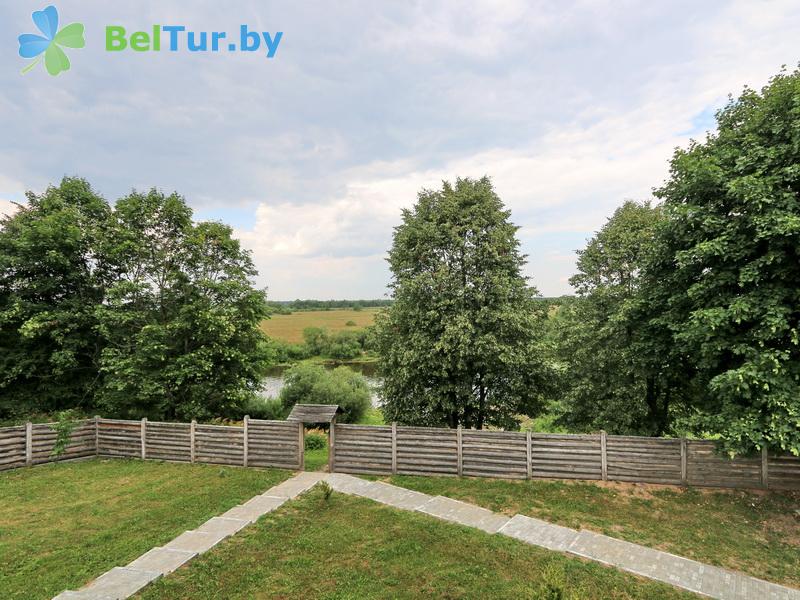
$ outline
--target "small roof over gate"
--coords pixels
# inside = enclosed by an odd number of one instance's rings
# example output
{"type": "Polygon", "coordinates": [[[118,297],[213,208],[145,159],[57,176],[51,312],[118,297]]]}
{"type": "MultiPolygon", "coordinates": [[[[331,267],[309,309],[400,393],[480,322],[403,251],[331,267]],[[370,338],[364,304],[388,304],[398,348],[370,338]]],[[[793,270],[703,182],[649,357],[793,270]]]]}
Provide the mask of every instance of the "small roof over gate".
{"type": "Polygon", "coordinates": [[[307,404],[295,404],[286,421],[291,421],[307,423],[331,423],[337,414],[342,412],[341,408],[337,405],[307,404]]]}

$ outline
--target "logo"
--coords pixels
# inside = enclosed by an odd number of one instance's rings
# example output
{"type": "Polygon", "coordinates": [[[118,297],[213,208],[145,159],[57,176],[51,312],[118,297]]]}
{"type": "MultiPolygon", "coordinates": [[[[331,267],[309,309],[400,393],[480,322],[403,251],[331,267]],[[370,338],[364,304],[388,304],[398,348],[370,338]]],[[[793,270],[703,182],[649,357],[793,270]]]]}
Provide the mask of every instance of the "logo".
{"type": "Polygon", "coordinates": [[[41,60],[43,55],[46,70],[51,76],[55,76],[62,72],[70,69],[70,62],[62,47],[71,48],[81,48],[85,47],[84,30],[84,25],[80,23],[72,23],[58,31],[59,19],[57,9],[51,5],[40,11],[36,11],[32,13],[33,22],[43,35],[23,34],[19,36],[19,56],[28,59],[35,59],[21,71],[23,75],[34,68],[41,60]]]}

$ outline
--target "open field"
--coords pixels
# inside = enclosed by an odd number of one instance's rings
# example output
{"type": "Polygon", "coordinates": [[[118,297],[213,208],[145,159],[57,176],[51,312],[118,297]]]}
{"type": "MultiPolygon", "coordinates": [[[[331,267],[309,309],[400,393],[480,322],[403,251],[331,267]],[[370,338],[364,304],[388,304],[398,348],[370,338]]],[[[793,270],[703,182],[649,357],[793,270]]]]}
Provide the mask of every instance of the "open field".
{"type": "Polygon", "coordinates": [[[430,494],[447,496],[511,515],[519,513],[573,528],[589,529],[619,538],[794,587],[800,586],[800,492],[711,491],[639,484],[612,484],[539,480],[513,481],[484,479],[395,476],[386,480],[398,485],[430,494]]]}
{"type": "Polygon", "coordinates": [[[317,488],[267,516],[175,572],[145,589],[139,597],[146,599],[261,598],[507,598],[582,599],[609,598],[691,598],[695,596],[658,583],[638,579],[620,571],[523,544],[512,539],[446,523],[426,516],[392,509],[367,500],[334,493],[326,502],[317,488]]]}
{"type": "Polygon", "coordinates": [[[303,330],[308,327],[326,327],[331,333],[343,330],[356,330],[373,324],[376,313],[383,309],[377,308],[365,308],[359,311],[348,309],[341,310],[299,311],[295,312],[290,315],[275,315],[261,323],[261,328],[268,336],[292,343],[303,343],[303,330]],[[355,327],[345,325],[349,321],[356,323],[355,327]]]}
{"type": "Polygon", "coordinates": [[[0,477],[0,598],[48,599],[66,589],[76,589],[114,566],[123,565],[155,546],[163,544],[183,532],[288,478],[292,472],[116,459],[93,460],[55,464],[4,472],[0,477]]]}

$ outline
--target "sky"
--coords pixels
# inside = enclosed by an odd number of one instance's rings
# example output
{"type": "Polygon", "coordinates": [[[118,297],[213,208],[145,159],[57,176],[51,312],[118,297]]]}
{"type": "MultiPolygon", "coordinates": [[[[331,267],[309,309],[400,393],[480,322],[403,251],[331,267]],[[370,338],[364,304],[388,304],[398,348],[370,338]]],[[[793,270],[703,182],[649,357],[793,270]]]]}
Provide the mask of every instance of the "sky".
{"type": "Polygon", "coordinates": [[[575,254],[625,199],[646,200],[666,179],[673,151],[714,130],[714,112],[745,87],[760,88],[786,64],[791,70],[800,61],[800,3],[793,1],[516,1],[336,2],[303,0],[299,2],[126,0],[112,2],[58,0],[60,27],[75,21],[85,24],[86,48],[66,49],[72,68],[52,78],[41,64],[24,75],[19,72],[30,62],[18,56],[17,36],[37,31],[30,15],[47,4],[17,0],[0,6],[0,214],[12,211],[28,189],[40,193],[66,175],[84,176],[110,203],[133,190],[157,189],[183,194],[198,220],[217,219],[229,224],[257,263],[259,286],[267,286],[270,299],[383,298],[390,277],[385,259],[403,207],[412,207],[419,191],[459,177],[490,177],[517,225],[531,283],[546,297],[572,293],[568,280],[575,270],[575,254]],[[169,52],[164,41],[160,52],[105,51],[105,27],[124,26],[128,34],[159,24],[238,36],[239,28],[283,34],[272,59],[263,52],[169,52]]]}

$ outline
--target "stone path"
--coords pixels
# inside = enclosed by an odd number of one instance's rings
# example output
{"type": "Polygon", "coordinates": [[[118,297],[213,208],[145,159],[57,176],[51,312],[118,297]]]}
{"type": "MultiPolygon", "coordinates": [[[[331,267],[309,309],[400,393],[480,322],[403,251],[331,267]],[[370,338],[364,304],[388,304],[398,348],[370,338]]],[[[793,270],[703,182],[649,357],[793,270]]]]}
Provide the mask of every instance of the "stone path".
{"type": "Polygon", "coordinates": [[[639,575],[720,600],[800,600],[800,591],[593,532],[567,528],[522,515],[508,517],[477,506],[440,496],[433,496],[399,487],[383,482],[369,481],[348,475],[303,472],[217,517],[212,518],[195,530],[183,533],[163,547],[152,549],[126,566],[112,569],[81,590],[63,592],[53,600],[115,600],[127,598],[161,576],[171,572],[195,556],[208,550],[219,542],[322,481],[326,481],[338,492],[359,496],[400,509],[419,512],[461,525],[511,537],[526,543],[600,562],[639,575]]]}

